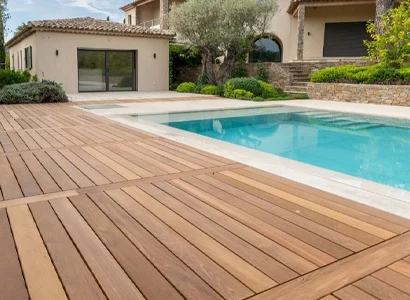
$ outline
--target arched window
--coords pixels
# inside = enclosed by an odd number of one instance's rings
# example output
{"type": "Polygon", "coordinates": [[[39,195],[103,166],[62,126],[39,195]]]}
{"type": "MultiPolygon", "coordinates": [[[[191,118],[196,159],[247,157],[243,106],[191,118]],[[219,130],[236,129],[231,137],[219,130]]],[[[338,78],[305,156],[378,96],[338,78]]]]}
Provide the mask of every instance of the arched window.
{"type": "Polygon", "coordinates": [[[282,62],[282,50],[281,43],[276,38],[268,36],[263,36],[256,39],[253,43],[253,50],[249,54],[249,63],[266,62],[282,62]]]}

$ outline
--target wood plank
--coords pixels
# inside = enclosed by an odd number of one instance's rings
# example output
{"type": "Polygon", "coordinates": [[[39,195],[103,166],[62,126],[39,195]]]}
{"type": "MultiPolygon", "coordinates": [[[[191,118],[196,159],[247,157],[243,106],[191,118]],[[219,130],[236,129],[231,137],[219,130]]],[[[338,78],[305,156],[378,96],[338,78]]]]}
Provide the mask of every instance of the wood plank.
{"type": "MultiPolygon", "coordinates": [[[[117,225],[122,224],[121,228],[130,237],[142,252],[143,250],[153,263],[157,262],[157,267],[167,274],[168,278],[179,288],[184,295],[192,295],[192,299],[199,298],[210,299],[217,298],[212,289],[205,285],[196,277],[198,275],[223,297],[230,300],[246,298],[254,294],[253,292],[234,277],[223,269],[217,264],[144,208],[128,195],[121,190],[112,190],[105,192],[123,209],[119,210],[115,206],[108,206],[111,203],[98,194],[94,197],[92,193],[91,196],[96,204],[105,211],[109,209],[116,212],[117,216],[115,220],[117,225]],[[167,247],[174,255],[178,257],[181,261],[177,259],[167,251],[164,251],[163,246],[167,247]],[[133,221],[130,220],[125,211],[133,217],[133,221]],[[104,209],[101,205],[104,205],[109,207],[104,209]],[[193,270],[185,268],[185,265],[193,270]],[[155,236],[154,240],[151,235],[155,236]],[[150,234],[146,233],[146,229],[150,234]]],[[[112,217],[112,213],[108,214],[112,217]]]]}
{"type": "Polygon", "coordinates": [[[255,292],[260,292],[277,284],[276,282],[248,263],[224,247],[220,244],[176,214],[159,203],[153,198],[136,187],[128,187],[123,190],[152,213],[162,220],[181,235],[214,260],[255,292]]]}
{"type": "Polygon", "coordinates": [[[29,299],[28,294],[19,261],[7,215],[5,209],[0,209],[0,243],[1,247],[0,264],[0,283],[1,299],[29,299]]]}
{"type": "Polygon", "coordinates": [[[279,261],[300,274],[311,271],[317,268],[317,266],[309,261],[280,245],[269,239],[256,231],[253,230],[232,218],[228,217],[224,214],[178,188],[166,182],[157,182],[155,185],[175,198],[201,213],[210,219],[224,227],[235,234],[279,261]]]}
{"type": "Polygon", "coordinates": [[[135,174],[128,169],[124,167],[108,157],[104,155],[100,152],[91,147],[83,147],[82,149],[95,158],[110,168],[123,177],[128,180],[140,179],[141,177],[135,174]]]}
{"type": "Polygon", "coordinates": [[[7,133],[10,139],[14,145],[16,147],[17,151],[21,151],[30,150],[20,137],[15,131],[11,131],[7,133]]]}
{"type": "Polygon", "coordinates": [[[6,200],[23,197],[23,194],[19,186],[18,182],[10,165],[7,158],[4,156],[0,156],[0,185],[2,192],[2,193],[4,200],[6,200]]]}
{"type": "Polygon", "coordinates": [[[351,254],[352,252],[344,247],[330,241],[314,233],[292,223],[279,216],[276,216],[258,207],[229,194],[222,190],[218,189],[211,185],[199,180],[196,178],[185,178],[184,181],[204,191],[212,191],[212,195],[233,206],[273,226],[282,231],[287,233],[300,240],[311,245],[336,258],[344,257],[351,254]]]}
{"type": "Polygon", "coordinates": [[[4,152],[8,153],[17,151],[16,147],[14,145],[10,139],[6,132],[0,132],[0,143],[2,147],[4,150],[4,152]]]}
{"type": "Polygon", "coordinates": [[[80,171],[69,161],[65,158],[56,150],[52,151],[47,151],[47,153],[59,166],[80,188],[95,186],[95,184],[89,179],[80,171]]]}
{"type": "Polygon", "coordinates": [[[299,255],[317,265],[322,266],[335,261],[335,258],[312,246],[303,242],[267,223],[231,205],[226,203],[206,192],[195,187],[180,179],[176,179],[169,181],[174,185],[184,190],[208,204],[249,227],[299,255]]]}
{"type": "Polygon", "coordinates": [[[406,276],[410,278],[410,263],[409,263],[405,261],[399,261],[389,266],[389,268],[406,276]]]}
{"type": "Polygon", "coordinates": [[[75,191],[71,190],[72,191],[66,191],[47,194],[29,197],[18,198],[13,200],[5,201],[0,202],[0,208],[4,208],[26,204],[45,201],[73,196],[77,196],[79,194],[75,191]]]}
{"type": "Polygon", "coordinates": [[[98,281],[108,298],[113,300],[118,299],[145,299],[116,261],[73,206],[67,199],[50,200],[50,202],[53,208],[82,255],[82,256],[98,281]]]}
{"type": "Polygon", "coordinates": [[[22,159],[17,153],[13,155],[9,155],[8,158],[14,173],[24,194],[26,197],[39,195],[43,193],[29,170],[22,159]]]}
{"type": "Polygon", "coordinates": [[[381,242],[382,239],[358,229],[311,210],[298,205],[254,187],[243,183],[220,173],[215,173],[209,176],[214,177],[220,181],[233,186],[241,190],[266,201],[290,212],[298,214],[311,221],[321,225],[327,227],[344,235],[359,241],[366,245],[373,245],[381,242]]]}
{"type": "Polygon", "coordinates": [[[28,146],[29,150],[38,150],[42,148],[35,142],[33,138],[28,135],[27,132],[23,131],[18,131],[17,133],[27,146],[28,146]]]}
{"type": "Polygon", "coordinates": [[[314,196],[323,198],[327,199],[332,203],[336,203],[353,209],[359,212],[362,212],[381,219],[410,229],[410,220],[403,218],[397,216],[375,208],[370,206],[364,205],[360,203],[350,200],[341,197],[300,183],[291,180],[286,178],[262,171],[251,167],[247,167],[246,170],[251,172],[255,174],[260,174],[264,176],[276,181],[298,189],[304,192],[303,195],[313,194],[314,196]]]}
{"type": "Polygon", "coordinates": [[[321,300],[339,300],[337,298],[331,295],[329,295],[327,296],[320,299],[321,300]]]}
{"type": "Polygon", "coordinates": [[[410,295],[410,278],[388,268],[384,268],[384,269],[372,274],[372,276],[388,284],[405,293],[410,295]]]}
{"type": "Polygon", "coordinates": [[[69,198],[70,200],[90,226],[131,279],[144,295],[148,299],[159,299],[180,300],[184,299],[177,291],[145,257],[108,218],[86,195],[69,198]]]}
{"type": "Polygon", "coordinates": [[[60,222],[48,202],[31,203],[29,206],[42,237],[56,269],[67,293],[70,299],[106,299],[106,298],[83,260],[60,222]]]}
{"type": "Polygon", "coordinates": [[[345,287],[340,290],[333,293],[337,297],[342,300],[378,300],[378,299],[365,292],[358,288],[352,285],[347,285],[349,286],[345,287]]]}
{"type": "Polygon", "coordinates": [[[52,300],[63,299],[67,299],[67,297],[49,256],[27,205],[9,207],[7,210],[9,217],[12,230],[25,278],[30,297],[30,299],[37,300],[44,300],[48,299],[52,300]]]}
{"type": "Polygon", "coordinates": [[[359,251],[367,247],[367,245],[340,233],[320,224],[310,220],[298,213],[289,211],[281,207],[245,192],[235,187],[218,180],[215,175],[200,175],[195,177],[201,180],[249,203],[259,207],[271,213],[292,223],[308,230],[353,251],[359,251]]]}
{"type": "Polygon", "coordinates": [[[72,164],[91,180],[96,185],[101,185],[110,184],[111,182],[101,174],[72,152],[68,149],[62,149],[58,151],[72,164]]]}
{"type": "Polygon", "coordinates": [[[65,146],[53,137],[47,132],[47,129],[40,129],[42,130],[37,130],[37,133],[41,136],[50,144],[52,148],[60,148],[65,146]]]}
{"type": "Polygon", "coordinates": [[[277,282],[282,283],[298,276],[298,274],[280,262],[274,259],[255,247],[209,219],[165,192],[150,184],[143,184],[138,186],[146,193],[183,218],[227,248],[277,282]]]}
{"type": "Polygon", "coordinates": [[[43,192],[43,193],[47,194],[48,193],[52,193],[61,191],[61,190],[52,178],[44,168],[35,157],[32,153],[22,153],[21,156],[30,171],[43,192]]]}
{"type": "Polygon", "coordinates": [[[126,179],[120,175],[92,156],[80,148],[71,148],[70,151],[74,153],[83,160],[85,161],[96,170],[109,180],[114,183],[126,181],[126,179]]]}
{"type": "Polygon", "coordinates": [[[371,276],[368,276],[353,284],[357,287],[366,292],[379,299],[385,299],[406,300],[410,300],[410,295],[406,294],[391,286],[371,276]]]}
{"type": "Polygon", "coordinates": [[[340,260],[332,264],[315,271],[253,297],[249,299],[256,300],[269,300],[273,299],[278,300],[313,300],[327,295],[339,289],[377,271],[383,267],[410,255],[410,231],[394,238],[381,243],[356,254],[340,260]]]}
{"type": "Polygon", "coordinates": [[[41,136],[35,131],[27,131],[27,134],[31,136],[42,149],[45,149],[52,148],[51,144],[49,143],[41,136]]]}
{"type": "Polygon", "coordinates": [[[319,213],[327,216],[361,230],[374,235],[383,239],[387,239],[395,236],[395,234],[391,232],[362,221],[322,206],[286,192],[272,187],[249,178],[235,173],[230,171],[220,172],[225,175],[238,180],[252,186],[256,187],[269,193],[280,197],[286,199],[286,200],[304,207],[319,213]]]}

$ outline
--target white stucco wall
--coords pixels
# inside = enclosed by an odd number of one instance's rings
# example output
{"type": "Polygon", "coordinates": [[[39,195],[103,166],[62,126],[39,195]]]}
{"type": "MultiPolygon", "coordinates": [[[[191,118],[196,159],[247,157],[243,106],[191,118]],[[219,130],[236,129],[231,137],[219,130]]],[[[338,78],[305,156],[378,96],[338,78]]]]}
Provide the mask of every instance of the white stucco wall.
{"type": "Polygon", "coordinates": [[[133,25],[137,25],[136,22],[136,8],[133,8],[125,12],[125,16],[126,24],[133,25]],[[131,16],[131,23],[129,23],[129,16],[131,16]]]}
{"type": "Polygon", "coordinates": [[[54,33],[52,32],[35,32],[36,43],[32,53],[37,55],[36,61],[37,67],[35,71],[40,79],[49,79],[62,83],[65,90],[70,93],[74,93],[78,92],[78,72],[77,49],[124,50],[137,50],[137,85],[139,91],[167,91],[169,86],[168,75],[169,53],[169,43],[168,39],[150,38],[124,37],[107,36],[84,34],[54,33]],[[154,53],[156,53],[156,59],[152,58],[154,53]],[[58,57],[56,54],[57,49],[59,53],[58,57]]]}
{"type": "Polygon", "coordinates": [[[32,74],[32,75],[36,74],[37,70],[36,49],[36,39],[35,34],[33,34],[24,39],[23,41],[15,45],[9,49],[10,59],[10,66],[12,70],[13,68],[13,55],[14,57],[14,70],[25,70],[25,53],[24,49],[30,46],[32,46],[32,68],[33,69],[29,70],[32,74]],[[18,63],[18,59],[20,60],[20,64],[18,63]],[[22,53],[22,58],[21,56],[22,53]]]}

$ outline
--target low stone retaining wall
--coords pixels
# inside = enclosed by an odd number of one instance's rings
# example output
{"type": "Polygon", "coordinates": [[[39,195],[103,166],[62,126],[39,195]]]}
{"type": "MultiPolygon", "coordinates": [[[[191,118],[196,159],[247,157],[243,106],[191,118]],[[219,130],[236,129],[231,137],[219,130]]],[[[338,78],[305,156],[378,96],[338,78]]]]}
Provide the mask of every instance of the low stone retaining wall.
{"type": "Polygon", "coordinates": [[[311,99],[330,100],[347,102],[366,103],[390,105],[410,106],[410,85],[376,85],[354,84],[321,83],[308,83],[307,92],[311,99]]]}

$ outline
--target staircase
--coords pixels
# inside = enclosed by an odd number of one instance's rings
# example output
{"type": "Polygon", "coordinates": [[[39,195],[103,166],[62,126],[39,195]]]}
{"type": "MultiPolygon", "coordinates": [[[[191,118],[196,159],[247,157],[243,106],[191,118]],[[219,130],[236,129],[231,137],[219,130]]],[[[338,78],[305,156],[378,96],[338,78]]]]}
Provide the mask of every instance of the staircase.
{"type": "Polygon", "coordinates": [[[310,82],[310,78],[311,74],[310,73],[309,68],[304,68],[305,63],[291,62],[293,63],[284,63],[280,66],[286,70],[292,75],[291,85],[285,87],[285,92],[294,94],[297,93],[306,93],[307,91],[307,83],[310,82]]]}
{"type": "Polygon", "coordinates": [[[332,127],[336,127],[340,129],[351,130],[355,131],[372,129],[384,126],[385,125],[359,120],[355,120],[353,116],[346,115],[339,113],[334,112],[316,111],[310,111],[304,112],[292,113],[292,119],[296,121],[332,127]]]}

